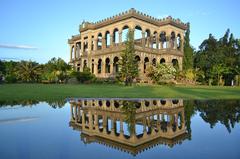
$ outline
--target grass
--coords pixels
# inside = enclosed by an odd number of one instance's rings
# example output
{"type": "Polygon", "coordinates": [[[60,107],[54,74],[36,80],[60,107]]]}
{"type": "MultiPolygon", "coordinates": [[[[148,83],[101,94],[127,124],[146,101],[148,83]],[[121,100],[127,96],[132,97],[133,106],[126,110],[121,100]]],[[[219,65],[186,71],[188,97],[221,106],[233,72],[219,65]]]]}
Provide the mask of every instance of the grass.
{"type": "Polygon", "coordinates": [[[81,85],[59,84],[4,84],[0,86],[0,100],[38,100],[42,101],[47,100],[53,100],[64,99],[70,97],[112,97],[143,98],[172,98],[195,99],[240,99],[240,87],[226,87],[210,86],[212,87],[204,86],[148,86],[150,85],[126,87],[119,85],[81,85]]]}

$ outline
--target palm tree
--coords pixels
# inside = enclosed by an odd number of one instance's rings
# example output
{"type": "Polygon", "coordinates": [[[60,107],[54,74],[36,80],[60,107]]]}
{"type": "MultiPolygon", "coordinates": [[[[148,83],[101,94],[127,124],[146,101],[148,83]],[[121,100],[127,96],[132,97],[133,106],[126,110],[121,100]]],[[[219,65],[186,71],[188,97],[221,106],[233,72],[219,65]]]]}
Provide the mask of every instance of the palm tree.
{"type": "Polygon", "coordinates": [[[15,72],[18,78],[22,80],[22,81],[29,82],[37,81],[42,72],[42,69],[40,65],[34,62],[30,61],[24,61],[20,62],[18,66],[16,68],[16,72],[15,72]]]}

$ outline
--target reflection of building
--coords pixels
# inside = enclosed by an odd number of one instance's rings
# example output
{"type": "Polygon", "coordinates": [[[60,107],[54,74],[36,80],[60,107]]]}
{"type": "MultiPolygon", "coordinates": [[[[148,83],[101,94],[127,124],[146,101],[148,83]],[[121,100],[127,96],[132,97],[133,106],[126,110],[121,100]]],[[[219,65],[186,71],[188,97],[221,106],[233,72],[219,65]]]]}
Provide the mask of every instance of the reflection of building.
{"type": "Polygon", "coordinates": [[[184,33],[187,28],[187,25],[183,23],[178,19],[174,19],[170,16],[166,18],[160,19],[155,18],[135,10],[134,8],[120,14],[95,23],[83,22],[80,26],[79,30],[80,34],[73,36],[68,41],[70,48],[70,62],[77,71],[82,71],[84,67],[89,67],[92,73],[96,75],[96,77],[103,78],[114,77],[119,70],[118,65],[121,52],[126,48],[123,44],[127,31],[130,30],[134,31],[134,42],[136,53],[136,58],[139,62],[140,78],[144,78],[147,66],[151,65],[155,65],[158,63],[163,63],[177,65],[182,69],[183,46],[184,42],[184,33]]]}
{"type": "Polygon", "coordinates": [[[143,100],[145,99],[124,102],[118,99],[77,99],[75,100],[71,100],[71,115],[70,126],[81,131],[81,137],[84,142],[87,143],[95,142],[128,152],[134,155],[150,147],[160,144],[168,145],[169,147],[173,147],[174,145],[179,143],[188,137],[185,125],[183,101],[181,100],[143,100]],[[128,103],[130,107],[134,105],[136,106],[136,113],[129,114],[121,108],[123,103],[128,103]],[[134,120],[127,121],[125,120],[130,118],[134,120]]]}

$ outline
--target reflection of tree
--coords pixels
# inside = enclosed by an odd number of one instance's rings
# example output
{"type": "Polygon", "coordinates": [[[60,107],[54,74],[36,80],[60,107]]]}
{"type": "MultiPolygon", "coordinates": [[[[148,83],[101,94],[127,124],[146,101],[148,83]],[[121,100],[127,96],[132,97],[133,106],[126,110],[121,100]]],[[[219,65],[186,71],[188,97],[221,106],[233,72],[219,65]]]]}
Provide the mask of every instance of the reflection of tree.
{"type": "Polygon", "coordinates": [[[128,131],[131,133],[129,134],[134,134],[135,132],[135,123],[136,107],[138,103],[139,102],[131,101],[124,101],[123,100],[121,109],[125,115],[125,120],[128,125],[128,131]]]}
{"type": "Polygon", "coordinates": [[[15,106],[19,105],[24,106],[32,106],[37,104],[40,102],[37,100],[6,100],[4,101],[0,101],[0,107],[11,106],[15,106]]]}
{"type": "MultiPolygon", "coordinates": [[[[190,100],[185,100],[183,104],[184,106],[185,116],[185,120],[186,126],[188,133],[191,134],[191,123],[191,119],[194,115],[195,114],[194,101],[190,100]]],[[[191,135],[190,136],[189,134],[189,139],[191,140],[191,135]]]]}
{"type": "Polygon", "coordinates": [[[47,100],[49,101],[45,101],[53,108],[56,109],[57,108],[61,108],[66,104],[66,100],[47,100]]]}
{"type": "MultiPolygon", "coordinates": [[[[6,100],[4,101],[0,101],[0,108],[2,107],[11,106],[12,106],[12,107],[21,105],[22,106],[33,106],[37,104],[40,104],[38,103],[42,101],[36,100],[6,100]]],[[[61,108],[66,104],[66,100],[46,100],[48,101],[43,101],[45,102],[53,108],[61,108]]]]}
{"type": "Polygon", "coordinates": [[[234,100],[212,100],[210,101],[195,101],[196,106],[197,105],[196,109],[200,112],[200,115],[204,121],[209,123],[211,128],[212,128],[219,122],[224,125],[227,129],[230,134],[232,128],[234,128],[235,124],[240,122],[240,101],[234,100]]]}

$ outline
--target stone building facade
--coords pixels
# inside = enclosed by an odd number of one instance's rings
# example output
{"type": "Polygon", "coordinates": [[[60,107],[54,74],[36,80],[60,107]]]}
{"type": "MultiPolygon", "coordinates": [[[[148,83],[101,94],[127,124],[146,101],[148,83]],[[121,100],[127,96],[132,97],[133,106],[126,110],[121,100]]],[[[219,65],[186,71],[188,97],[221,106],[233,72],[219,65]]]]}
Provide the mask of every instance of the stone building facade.
{"type": "Polygon", "coordinates": [[[73,36],[68,41],[70,48],[70,62],[77,71],[82,71],[84,67],[90,68],[91,72],[99,78],[105,78],[114,77],[119,71],[119,61],[121,57],[121,53],[125,48],[124,40],[125,41],[128,30],[134,31],[134,42],[136,58],[139,63],[139,78],[143,80],[146,76],[146,70],[149,65],[155,66],[159,63],[164,63],[178,66],[180,70],[182,69],[183,53],[184,36],[187,25],[182,22],[178,19],[174,19],[170,16],[163,19],[158,19],[135,10],[134,8],[127,11],[106,19],[93,23],[87,22],[83,22],[80,26],[79,30],[80,34],[73,36]]]}

